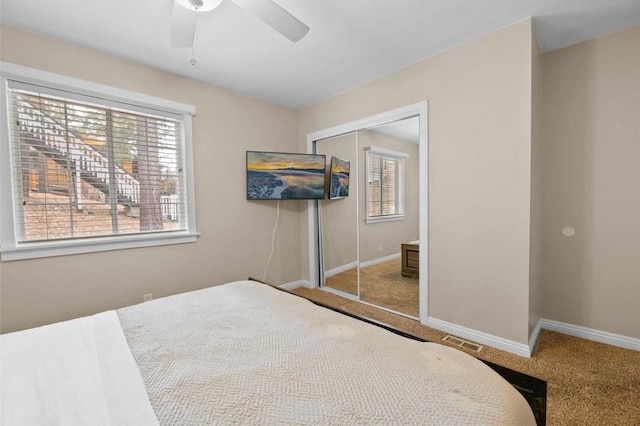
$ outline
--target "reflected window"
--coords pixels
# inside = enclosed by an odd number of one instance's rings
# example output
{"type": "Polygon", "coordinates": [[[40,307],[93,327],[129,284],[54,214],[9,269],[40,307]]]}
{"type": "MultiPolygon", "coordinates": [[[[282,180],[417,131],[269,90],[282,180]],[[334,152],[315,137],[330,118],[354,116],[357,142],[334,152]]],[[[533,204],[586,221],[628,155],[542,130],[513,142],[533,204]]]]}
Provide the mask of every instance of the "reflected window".
{"type": "Polygon", "coordinates": [[[373,223],[382,221],[401,220],[405,219],[404,198],[404,188],[405,160],[409,154],[373,147],[367,147],[365,160],[366,168],[366,223],[373,223]]]}

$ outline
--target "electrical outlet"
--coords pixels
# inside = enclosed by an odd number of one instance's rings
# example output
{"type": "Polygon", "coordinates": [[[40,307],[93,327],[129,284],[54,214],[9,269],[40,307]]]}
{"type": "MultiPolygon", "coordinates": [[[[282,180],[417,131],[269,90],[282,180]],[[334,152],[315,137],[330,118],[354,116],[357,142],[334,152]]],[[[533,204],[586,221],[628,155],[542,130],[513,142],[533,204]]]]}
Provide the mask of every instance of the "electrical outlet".
{"type": "Polygon", "coordinates": [[[379,248],[379,252],[382,252],[383,251],[383,247],[382,244],[380,244],[378,250],[379,248]]]}
{"type": "Polygon", "coordinates": [[[147,293],[149,294],[144,294],[143,297],[143,302],[147,302],[152,300],[152,293],[147,293]]]}

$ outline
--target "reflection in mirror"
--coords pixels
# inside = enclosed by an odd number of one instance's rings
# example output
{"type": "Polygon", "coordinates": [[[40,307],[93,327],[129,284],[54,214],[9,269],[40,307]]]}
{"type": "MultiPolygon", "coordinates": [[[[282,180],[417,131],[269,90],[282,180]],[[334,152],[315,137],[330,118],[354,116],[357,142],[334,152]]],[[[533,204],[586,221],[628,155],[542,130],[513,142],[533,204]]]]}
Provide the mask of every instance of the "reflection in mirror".
{"type": "Polygon", "coordinates": [[[350,185],[348,197],[322,200],[319,205],[320,261],[324,287],[351,294],[362,301],[413,317],[419,317],[419,281],[418,277],[419,259],[419,117],[413,117],[335,137],[316,141],[316,153],[327,155],[327,162],[336,157],[350,163],[350,185]]]}
{"type": "MultiPolygon", "coordinates": [[[[354,182],[358,172],[357,157],[357,141],[356,132],[316,141],[316,153],[326,155],[329,167],[332,156],[349,164],[349,177],[354,176],[349,181],[349,196],[330,199],[329,197],[319,202],[319,226],[321,246],[320,254],[322,258],[320,263],[324,278],[323,286],[358,297],[358,237],[357,186],[354,182]]],[[[326,189],[330,192],[331,184],[331,174],[328,172],[326,189]]],[[[341,172],[344,186],[345,171],[341,172]]],[[[337,190],[339,196],[341,191],[337,190]]]]}
{"type": "Polygon", "coordinates": [[[358,181],[360,193],[359,248],[360,300],[414,317],[419,315],[418,245],[419,227],[419,118],[415,117],[390,123],[377,127],[358,131],[358,155],[361,166],[358,181]]]}

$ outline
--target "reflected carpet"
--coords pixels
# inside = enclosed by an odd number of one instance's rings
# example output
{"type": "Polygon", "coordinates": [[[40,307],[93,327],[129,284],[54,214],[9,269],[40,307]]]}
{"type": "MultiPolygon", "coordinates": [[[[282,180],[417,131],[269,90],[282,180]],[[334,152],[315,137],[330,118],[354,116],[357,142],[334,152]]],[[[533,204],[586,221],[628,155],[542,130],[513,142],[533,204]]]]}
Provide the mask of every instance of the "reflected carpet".
{"type": "MultiPolygon", "coordinates": [[[[368,303],[412,316],[418,317],[418,277],[402,277],[401,272],[401,258],[362,268],[360,272],[360,299],[368,303]]],[[[354,268],[326,278],[326,286],[357,296],[357,270],[354,268]]]]}

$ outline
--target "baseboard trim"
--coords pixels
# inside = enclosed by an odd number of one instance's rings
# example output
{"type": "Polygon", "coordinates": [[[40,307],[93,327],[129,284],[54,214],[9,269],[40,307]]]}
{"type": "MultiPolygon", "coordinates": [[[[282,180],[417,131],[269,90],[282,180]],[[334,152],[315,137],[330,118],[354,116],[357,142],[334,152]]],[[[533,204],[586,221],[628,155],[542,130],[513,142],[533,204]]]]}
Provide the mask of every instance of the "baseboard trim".
{"type": "Polygon", "coordinates": [[[306,280],[299,280],[297,281],[291,282],[280,285],[278,286],[281,288],[290,291],[300,287],[305,287],[312,288],[312,286],[310,282],[306,280]]]}
{"type": "Polygon", "coordinates": [[[365,268],[371,266],[372,266],[389,261],[397,259],[401,257],[401,253],[397,253],[390,255],[386,256],[376,259],[360,263],[361,268],[365,268]]]}
{"type": "MultiPolygon", "coordinates": [[[[391,255],[386,256],[376,259],[359,263],[360,267],[364,268],[382,263],[400,258],[402,253],[396,253],[391,255]]],[[[325,272],[324,276],[329,277],[346,271],[357,267],[359,262],[355,261],[332,269],[325,272]]]]}
{"type": "MultiPolygon", "coordinates": [[[[531,357],[542,329],[553,331],[593,341],[640,352],[640,339],[566,323],[542,318],[537,323],[530,337],[528,345],[519,343],[483,332],[431,317],[428,317],[424,325],[482,344],[489,346],[524,357],[531,357]]],[[[315,288],[309,280],[300,280],[280,285],[279,287],[290,291],[299,287],[315,288]]],[[[378,259],[378,263],[393,259],[396,255],[392,255],[385,260],[378,259]]],[[[342,292],[335,292],[339,295],[346,297],[342,292]]],[[[332,289],[322,288],[330,293],[332,289]]]]}
{"type": "Polygon", "coordinates": [[[630,337],[580,326],[547,319],[540,319],[542,329],[544,329],[598,342],[631,350],[640,351],[640,339],[630,337]]]}
{"type": "Polygon", "coordinates": [[[529,342],[529,350],[530,354],[533,354],[538,338],[542,329],[542,327],[543,319],[539,319],[534,328],[530,337],[529,342]]]}
{"type": "Polygon", "coordinates": [[[430,316],[423,324],[438,330],[442,331],[485,345],[517,355],[525,357],[531,357],[531,352],[530,347],[526,344],[516,342],[486,333],[447,322],[430,316]]]}
{"type": "Polygon", "coordinates": [[[326,277],[330,277],[332,276],[346,271],[357,267],[358,263],[355,261],[332,269],[325,272],[324,276],[326,277]]]}

